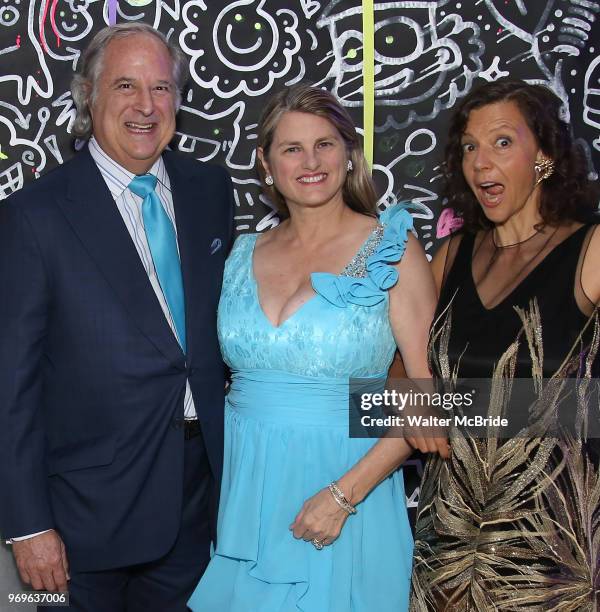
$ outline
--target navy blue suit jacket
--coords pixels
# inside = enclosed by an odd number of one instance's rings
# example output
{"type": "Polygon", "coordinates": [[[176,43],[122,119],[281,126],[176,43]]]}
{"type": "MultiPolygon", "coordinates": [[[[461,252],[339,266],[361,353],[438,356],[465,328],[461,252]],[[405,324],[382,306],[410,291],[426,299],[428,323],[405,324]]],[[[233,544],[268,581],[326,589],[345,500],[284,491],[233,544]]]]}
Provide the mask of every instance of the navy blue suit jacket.
{"type": "Polygon", "coordinates": [[[185,384],[189,379],[213,474],[219,483],[222,466],[224,372],[216,333],[216,314],[224,264],[232,233],[232,186],[226,171],[167,151],[163,155],[172,188],[184,285],[188,355],[184,355],[164,316],[133,243],[103,178],[86,149],[75,158],[0,204],[0,491],[0,532],[5,537],[16,537],[55,527],[65,540],[71,565],[81,571],[108,569],[157,559],[169,550],[178,532],[181,514],[184,440],[182,427],[185,384]]]}

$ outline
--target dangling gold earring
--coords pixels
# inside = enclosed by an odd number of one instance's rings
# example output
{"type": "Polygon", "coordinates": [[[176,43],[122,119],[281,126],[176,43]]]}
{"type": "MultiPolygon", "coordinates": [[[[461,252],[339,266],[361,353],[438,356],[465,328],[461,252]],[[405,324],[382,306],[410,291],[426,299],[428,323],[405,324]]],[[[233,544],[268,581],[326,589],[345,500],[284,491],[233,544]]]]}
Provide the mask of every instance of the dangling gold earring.
{"type": "Polygon", "coordinates": [[[544,180],[550,177],[554,173],[555,167],[555,161],[544,156],[537,160],[534,165],[534,169],[538,177],[535,184],[536,186],[544,180]]]}

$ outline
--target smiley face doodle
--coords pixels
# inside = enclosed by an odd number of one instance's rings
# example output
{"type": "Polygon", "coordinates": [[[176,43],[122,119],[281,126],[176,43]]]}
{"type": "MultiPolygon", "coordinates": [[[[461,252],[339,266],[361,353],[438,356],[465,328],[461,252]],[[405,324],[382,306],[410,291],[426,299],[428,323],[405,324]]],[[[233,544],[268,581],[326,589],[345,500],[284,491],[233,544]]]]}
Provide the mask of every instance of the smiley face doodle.
{"type": "Polygon", "coordinates": [[[239,0],[228,4],[222,9],[215,20],[210,19],[204,1],[188,3],[183,12],[183,19],[186,26],[181,33],[179,41],[183,51],[191,56],[190,70],[193,81],[204,88],[212,90],[219,98],[231,98],[242,93],[251,96],[259,96],[271,89],[276,81],[295,75],[302,70],[301,62],[297,58],[300,48],[300,38],[297,31],[299,17],[289,9],[273,9],[269,12],[263,8],[267,0],[239,0]],[[296,71],[291,72],[296,62],[296,71]]]}

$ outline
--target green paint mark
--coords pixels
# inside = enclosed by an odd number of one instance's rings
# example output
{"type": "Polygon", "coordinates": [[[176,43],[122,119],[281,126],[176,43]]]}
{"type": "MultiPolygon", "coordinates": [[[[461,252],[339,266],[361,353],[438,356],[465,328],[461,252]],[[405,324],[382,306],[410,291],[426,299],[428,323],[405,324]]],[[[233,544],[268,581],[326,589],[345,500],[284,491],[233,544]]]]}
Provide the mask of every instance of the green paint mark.
{"type": "Polygon", "coordinates": [[[388,36],[386,36],[385,40],[387,44],[392,44],[394,41],[394,37],[390,35],[388,36]]]}
{"type": "Polygon", "coordinates": [[[234,17],[235,21],[239,22],[243,21],[243,16],[241,14],[237,13],[234,17]]]}
{"type": "Polygon", "coordinates": [[[0,160],[4,160],[8,159],[8,156],[3,153],[2,154],[1,145],[0,147],[0,160]]]}
{"type": "Polygon", "coordinates": [[[257,30],[261,30],[262,28],[262,24],[258,22],[257,21],[254,25],[254,28],[257,30]]]}
{"type": "Polygon", "coordinates": [[[348,50],[346,57],[349,59],[354,59],[356,58],[358,54],[356,49],[352,48],[348,50]]]}

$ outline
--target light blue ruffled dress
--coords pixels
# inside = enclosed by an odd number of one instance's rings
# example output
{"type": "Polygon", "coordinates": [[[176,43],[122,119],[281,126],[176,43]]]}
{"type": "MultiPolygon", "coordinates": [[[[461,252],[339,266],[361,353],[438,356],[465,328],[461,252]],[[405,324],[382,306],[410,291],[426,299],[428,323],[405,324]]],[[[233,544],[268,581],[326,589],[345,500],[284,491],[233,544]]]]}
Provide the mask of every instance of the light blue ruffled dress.
{"type": "Polygon", "coordinates": [[[385,377],[396,349],[388,316],[388,289],[395,285],[399,276],[392,264],[401,260],[412,221],[409,213],[397,206],[382,214],[379,224],[341,276],[318,272],[311,275],[315,296],[278,327],[273,326],[262,311],[252,267],[253,253],[258,234],[239,236],[227,262],[218,315],[218,327],[223,357],[232,370],[232,382],[226,403],[224,468],[218,522],[218,540],[215,554],[188,605],[196,612],[398,612],[407,611],[413,542],[407,515],[402,470],[398,470],[377,486],[348,518],[337,541],[319,551],[310,543],[295,539],[289,527],[305,501],[353,466],[377,440],[348,437],[348,385],[350,377],[385,377]]]}

